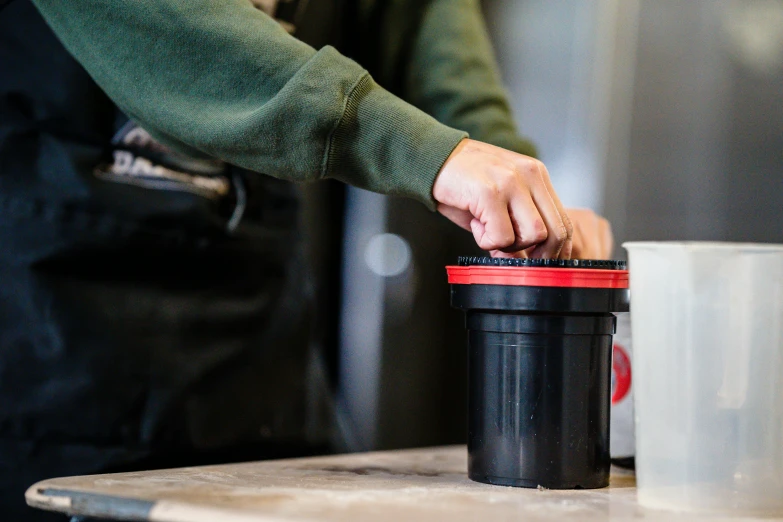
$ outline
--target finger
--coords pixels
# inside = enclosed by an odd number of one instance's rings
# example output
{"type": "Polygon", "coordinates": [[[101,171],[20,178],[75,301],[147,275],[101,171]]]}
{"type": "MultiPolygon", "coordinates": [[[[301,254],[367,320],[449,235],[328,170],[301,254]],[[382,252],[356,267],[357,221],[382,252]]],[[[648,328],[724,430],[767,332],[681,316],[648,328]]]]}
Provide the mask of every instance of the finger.
{"type": "Polygon", "coordinates": [[[490,187],[484,187],[478,207],[474,213],[475,217],[470,224],[476,242],[480,248],[487,251],[505,249],[513,245],[515,240],[515,234],[509,214],[507,201],[504,197],[500,197],[497,189],[490,187]]]}
{"type": "Polygon", "coordinates": [[[509,204],[510,217],[515,236],[514,244],[502,251],[509,253],[523,250],[540,244],[546,241],[548,234],[547,228],[542,217],[531,196],[529,190],[525,190],[521,182],[519,189],[512,192],[509,204]]]}
{"type": "Polygon", "coordinates": [[[440,204],[437,207],[438,212],[451,221],[467,231],[471,231],[471,222],[474,218],[470,212],[466,210],[462,210],[452,206],[440,204]]]}
{"type": "Polygon", "coordinates": [[[573,227],[572,240],[571,245],[572,249],[571,256],[575,259],[587,259],[585,248],[586,244],[582,224],[581,226],[582,221],[579,219],[572,220],[573,227]]]}
{"type": "Polygon", "coordinates": [[[513,243],[513,230],[506,214],[507,225],[502,225],[502,216],[492,217],[486,224],[475,218],[470,222],[471,231],[478,246],[483,250],[489,251],[505,249],[509,245],[513,243]],[[494,232],[490,232],[491,225],[494,232]],[[502,231],[507,227],[508,231],[502,231]]]}
{"type": "MultiPolygon", "coordinates": [[[[533,168],[537,171],[541,178],[548,194],[547,196],[539,191],[538,196],[541,198],[551,199],[556,211],[556,215],[560,217],[560,220],[565,228],[566,238],[563,242],[557,254],[563,258],[569,258],[572,250],[571,242],[573,226],[569,217],[553,186],[546,166],[542,163],[531,158],[524,157],[523,168],[529,170],[533,168]]],[[[551,235],[550,222],[545,222],[550,233],[549,240],[551,244],[544,245],[537,251],[535,255],[542,255],[548,257],[553,249],[552,244],[556,246],[559,241],[551,235]]],[[[519,163],[520,155],[514,153],[503,149],[498,149],[497,153],[505,159],[519,163]]],[[[543,217],[551,217],[551,213],[545,212],[539,208],[543,217]]],[[[534,194],[535,205],[539,205],[539,201],[534,194]]]]}
{"type": "Polygon", "coordinates": [[[551,198],[554,203],[566,229],[567,237],[559,256],[564,259],[570,259],[572,247],[571,243],[573,235],[573,224],[557,194],[551,182],[551,179],[547,168],[542,162],[538,162],[538,165],[542,172],[542,178],[551,198]]]}
{"type": "Polygon", "coordinates": [[[567,240],[564,245],[560,253],[559,258],[562,259],[570,259],[574,257],[573,250],[573,240],[567,240]]]}
{"type": "MultiPolygon", "coordinates": [[[[563,218],[544,180],[543,172],[539,169],[530,179],[530,191],[533,200],[546,226],[548,234],[546,241],[538,245],[531,253],[531,257],[548,258],[555,259],[559,257],[563,248],[571,238],[573,227],[567,227],[563,218]]],[[[538,168],[534,164],[531,168],[538,168]]],[[[570,248],[568,254],[570,255],[570,248]]]]}

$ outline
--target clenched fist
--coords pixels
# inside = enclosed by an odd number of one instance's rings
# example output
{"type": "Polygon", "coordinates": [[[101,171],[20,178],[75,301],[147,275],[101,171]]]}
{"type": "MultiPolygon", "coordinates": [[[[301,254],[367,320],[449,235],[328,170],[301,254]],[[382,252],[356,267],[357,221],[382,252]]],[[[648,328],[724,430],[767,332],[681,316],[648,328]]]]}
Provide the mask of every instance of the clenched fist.
{"type": "Polygon", "coordinates": [[[465,139],[455,149],[444,164],[433,186],[432,194],[438,205],[438,211],[459,226],[472,232],[479,247],[491,252],[493,256],[517,256],[526,254],[530,257],[567,259],[571,257],[573,226],[551,183],[547,168],[536,159],[473,140],[465,139]]]}

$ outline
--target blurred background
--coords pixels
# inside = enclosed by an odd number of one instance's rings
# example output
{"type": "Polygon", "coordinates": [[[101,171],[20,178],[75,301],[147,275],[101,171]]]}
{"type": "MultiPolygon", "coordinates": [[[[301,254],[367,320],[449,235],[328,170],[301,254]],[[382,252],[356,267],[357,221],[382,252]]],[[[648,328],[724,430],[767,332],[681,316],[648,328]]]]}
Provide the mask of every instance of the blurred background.
{"type": "MultiPolygon", "coordinates": [[[[678,239],[783,242],[783,0],[484,0],[488,27],[521,132],[534,140],[565,205],[591,208],[611,219],[617,243],[616,256],[623,258],[622,241],[678,239]]],[[[465,339],[462,314],[450,308],[444,266],[475,250],[471,236],[416,204],[330,184],[307,188],[308,225],[318,293],[324,313],[320,337],[338,393],[340,427],[349,451],[465,442],[466,437],[466,392],[465,339]]]]}

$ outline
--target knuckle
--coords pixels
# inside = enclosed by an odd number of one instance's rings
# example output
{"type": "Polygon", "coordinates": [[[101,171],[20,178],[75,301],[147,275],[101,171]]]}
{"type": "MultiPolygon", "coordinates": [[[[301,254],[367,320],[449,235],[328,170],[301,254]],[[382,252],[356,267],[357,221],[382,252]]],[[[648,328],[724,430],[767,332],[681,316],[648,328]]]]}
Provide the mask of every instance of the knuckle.
{"type": "Polygon", "coordinates": [[[535,160],[536,164],[536,167],[537,171],[542,178],[547,179],[549,178],[549,173],[547,168],[545,164],[539,160],[535,160]]]}
{"type": "Polygon", "coordinates": [[[513,232],[509,233],[505,233],[501,236],[497,242],[500,248],[507,248],[511,247],[515,244],[516,238],[513,232]]]}
{"type": "Polygon", "coordinates": [[[527,178],[536,179],[541,179],[541,174],[546,170],[542,168],[544,164],[534,158],[526,158],[519,167],[520,172],[527,178]]]}
{"type": "Polygon", "coordinates": [[[515,243],[515,235],[511,232],[503,232],[492,242],[497,246],[494,248],[507,248],[511,246],[515,243]]]}
{"type": "Polygon", "coordinates": [[[522,175],[529,179],[532,178],[536,178],[540,177],[540,168],[541,162],[533,158],[529,158],[521,162],[517,169],[522,175]]]}
{"type": "Polygon", "coordinates": [[[533,234],[532,241],[535,243],[541,243],[547,240],[549,236],[547,229],[544,223],[541,219],[537,219],[534,224],[533,234]]]}
{"type": "Polygon", "coordinates": [[[542,243],[543,243],[548,239],[549,235],[547,232],[536,231],[531,242],[535,244],[542,243]]]}

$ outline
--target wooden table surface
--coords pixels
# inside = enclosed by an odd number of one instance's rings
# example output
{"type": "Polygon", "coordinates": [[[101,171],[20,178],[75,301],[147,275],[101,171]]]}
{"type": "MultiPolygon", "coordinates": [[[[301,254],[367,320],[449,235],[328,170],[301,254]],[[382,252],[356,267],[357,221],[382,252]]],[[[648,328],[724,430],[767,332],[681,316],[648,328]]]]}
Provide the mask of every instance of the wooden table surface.
{"type": "MultiPolygon", "coordinates": [[[[498,487],[471,482],[466,475],[467,459],[465,447],[460,446],[224,465],[46,480],[31,487],[26,494],[30,506],[76,515],[128,520],[169,522],[374,521],[472,521],[481,522],[617,521],[644,520],[648,522],[699,520],[694,516],[648,510],[637,506],[634,476],[628,472],[613,470],[610,487],[597,490],[561,491],[498,487]]],[[[703,520],[738,522],[738,518],[709,517],[703,520]]]]}

